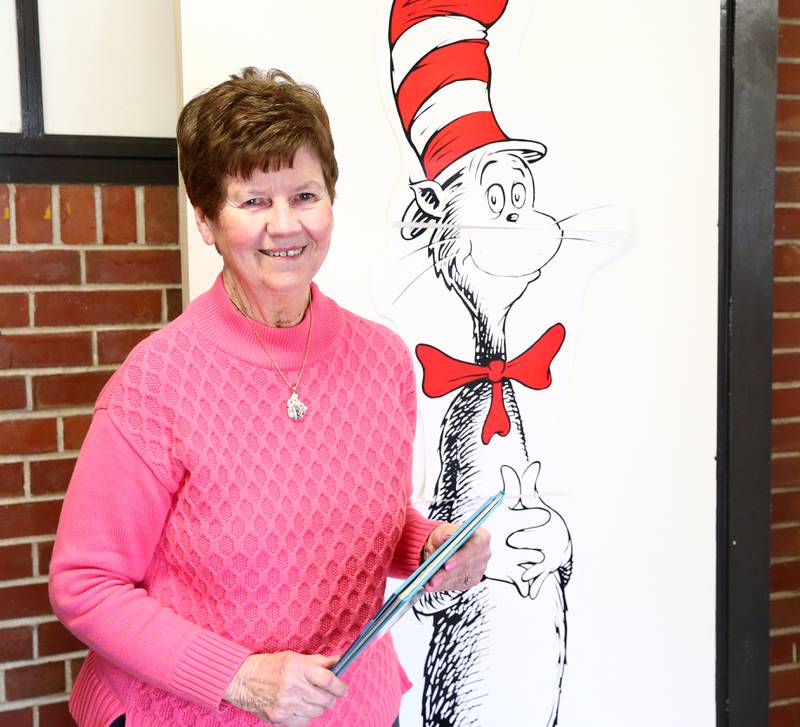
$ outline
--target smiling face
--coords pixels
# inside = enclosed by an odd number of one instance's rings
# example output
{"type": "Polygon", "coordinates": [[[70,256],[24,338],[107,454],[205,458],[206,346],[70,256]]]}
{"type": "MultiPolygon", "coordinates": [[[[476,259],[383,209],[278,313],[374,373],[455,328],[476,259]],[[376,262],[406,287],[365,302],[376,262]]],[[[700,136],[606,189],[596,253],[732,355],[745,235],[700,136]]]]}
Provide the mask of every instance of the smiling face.
{"type": "Polygon", "coordinates": [[[256,170],[249,179],[228,178],[226,196],[214,220],[206,216],[198,207],[194,210],[199,231],[207,244],[216,246],[222,256],[227,274],[233,277],[239,293],[264,322],[294,319],[302,315],[308,300],[310,283],[327,256],[333,224],[332,204],[328,194],[321,166],[316,156],[305,147],[300,147],[295,154],[292,167],[267,172],[256,170]]]}
{"type": "Polygon", "coordinates": [[[556,254],[561,244],[562,231],[553,217],[535,209],[535,188],[531,164],[520,151],[502,150],[476,153],[469,160],[465,174],[466,180],[463,186],[463,216],[464,234],[470,243],[471,259],[479,271],[494,276],[533,279],[539,275],[541,270],[556,254]]]}

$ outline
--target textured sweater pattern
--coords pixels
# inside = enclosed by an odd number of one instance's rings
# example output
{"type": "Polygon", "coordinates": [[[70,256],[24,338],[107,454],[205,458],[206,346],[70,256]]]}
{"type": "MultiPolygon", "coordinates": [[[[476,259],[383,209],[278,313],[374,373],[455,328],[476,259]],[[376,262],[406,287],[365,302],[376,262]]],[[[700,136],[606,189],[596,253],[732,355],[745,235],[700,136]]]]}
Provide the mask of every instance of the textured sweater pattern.
{"type": "MultiPolygon", "coordinates": [[[[255,652],[341,653],[381,604],[387,575],[406,576],[417,564],[420,550],[433,525],[411,509],[411,457],[415,418],[415,388],[409,354],[400,339],[385,328],[346,312],[313,286],[313,324],[309,357],[298,392],[310,409],[297,423],[285,414],[288,391],[246,321],[230,303],[219,277],[211,290],[194,301],[178,319],[137,346],[101,394],[64,503],[51,568],[50,593],[57,616],[92,649],[73,691],[70,708],[81,727],[103,727],[124,711],[130,727],[165,725],[256,725],[256,718],[220,700],[243,658],[255,652]]],[[[314,725],[388,727],[398,712],[401,695],[409,685],[387,636],[364,653],[347,672],[348,695],[314,725]]],[[[288,330],[259,326],[260,336],[289,380],[295,381],[303,357],[310,315],[288,330]]]]}

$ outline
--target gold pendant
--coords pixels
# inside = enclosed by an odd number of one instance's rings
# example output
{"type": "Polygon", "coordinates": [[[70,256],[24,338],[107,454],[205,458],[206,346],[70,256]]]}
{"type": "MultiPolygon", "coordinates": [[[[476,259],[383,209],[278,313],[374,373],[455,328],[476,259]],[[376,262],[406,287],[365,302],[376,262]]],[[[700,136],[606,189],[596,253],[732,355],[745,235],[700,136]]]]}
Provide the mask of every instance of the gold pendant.
{"type": "Polygon", "coordinates": [[[287,402],[287,413],[289,417],[294,420],[299,420],[307,413],[307,407],[299,398],[295,390],[293,391],[287,402]]]}

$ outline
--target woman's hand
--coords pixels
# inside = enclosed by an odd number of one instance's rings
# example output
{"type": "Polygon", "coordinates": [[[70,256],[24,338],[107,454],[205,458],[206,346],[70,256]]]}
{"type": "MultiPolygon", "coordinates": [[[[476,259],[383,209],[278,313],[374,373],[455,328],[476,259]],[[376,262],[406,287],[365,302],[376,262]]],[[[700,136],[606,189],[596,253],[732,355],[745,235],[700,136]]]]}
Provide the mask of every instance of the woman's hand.
{"type": "MultiPolygon", "coordinates": [[[[425,591],[466,590],[480,582],[482,578],[491,554],[490,541],[490,533],[484,528],[479,528],[433,577],[425,586],[425,591]]],[[[458,529],[459,524],[446,523],[438,526],[430,533],[423,549],[423,555],[427,558],[458,529]]]]}
{"type": "Polygon", "coordinates": [[[321,715],[346,693],[348,687],[328,669],[336,662],[336,658],[319,655],[308,656],[289,651],[272,654],[254,654],[245,659],[225,692],[224,700],[256,716],[267,723],[289,727],[302,727],[321,715]]]}

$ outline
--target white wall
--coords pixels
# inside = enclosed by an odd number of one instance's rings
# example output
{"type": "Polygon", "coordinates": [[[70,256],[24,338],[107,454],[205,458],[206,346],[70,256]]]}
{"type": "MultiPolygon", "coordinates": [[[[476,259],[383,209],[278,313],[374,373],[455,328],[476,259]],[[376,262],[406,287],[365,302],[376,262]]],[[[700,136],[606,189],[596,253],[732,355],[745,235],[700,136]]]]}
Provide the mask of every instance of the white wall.
{"type": "Polygon", "coordinates": [[[0,0],[0,98],[4,99],[0,106],[0,132],[17,133],[21,132],[21,117],[16,18],[15,0],[0,0]]]}
{"type": "MultiPolygon", "coordinates": [[[[546,142],[549,154],[537,167],[537,195],[544,207],[565,214],[610,202],[628,213],[631,233],[624,253],[570,293],[575,311],[567,385],[561,389],[546,455],[561,488],[559,507],[568,519],[575,546],[575,570],[568,590],[570,643],[559,725],[706,726],[714,722],[716,489],[714,458],[716,442],[717,204],[719,8],[712,3],[622,0],[613,3],[510,0],[508,13],[518,14],[518,21],[498,25],[491,53],[506,39],[518,48],[518,56],[491,55],[496,112],[506,133],[546,142]]],[[[317,279],[326,292],[360,314],[377,318],[368,283],[380,267],[391,232],[389,210],[409,179],[406,153],[393,132],[397,125],[385,97],[385,3],[333,3],[311,0],[300,7],[192,0],[181,3],[184,100],[245,65],[276,66],[318,87],[331,116],[341,170],[332,253],[317,279]]],[[[219,268],[219,258],[189,229],[187,263],[190,296],[206,290],[219,268]]],[[[430,452],[436,424],[420,436],[430,452]]],[[[429,284],[433,295],[443,294],[435,281],[429,284]]]]}
{"type": "Polygon", "coordinates": [[[175,29],[172,3],[161,0],[138,0],[134,2],[109,2],[105,0],[38,0],[45,132],[49,134],[66,134],[155,137],[174,137],[175,130],[176,82],[175,29]]]}

